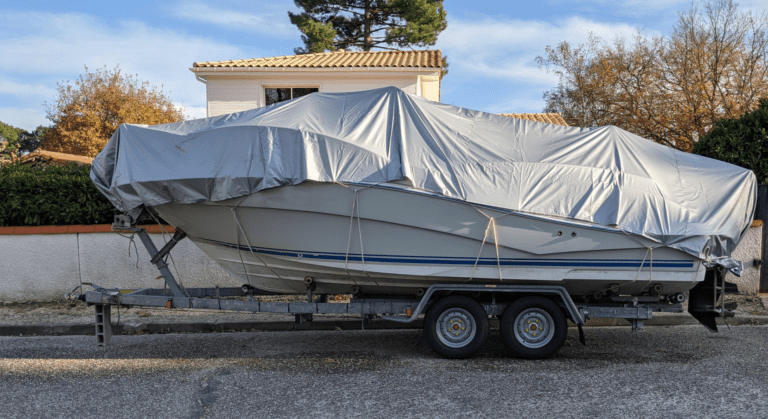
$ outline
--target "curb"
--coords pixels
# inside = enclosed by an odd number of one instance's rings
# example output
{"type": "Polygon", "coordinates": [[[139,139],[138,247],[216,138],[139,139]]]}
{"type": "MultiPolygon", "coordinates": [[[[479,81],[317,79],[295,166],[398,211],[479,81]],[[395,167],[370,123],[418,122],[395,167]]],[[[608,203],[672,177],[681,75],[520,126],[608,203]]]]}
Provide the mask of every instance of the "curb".
{"type": "MultiPolygon", "coordinates": [[[[292,321],[218,322],[172,323],[136,323],[112,324],[112,335],[131,334],[231,332],[266,331],[334,330],[362,330],[362,320],[317,320],[298,324],[292,321]]],[[[0,325],[0,336],[54,336],[95,335],[95,324],[60,324],[48,325],[33,324],[29,325],[0,325]]],[[[364,325],[364,329],[372,330],[417,329],[422,328],[422,319],[409,323],[402,323],[390,321],[377,320],[364,325]]]]}
{"type": "MultiPolygon", "coordinates": [[[[700,323],[694,318],[687,314],[656,314],[652,319],[644,321],[644,326],[676,326],[699,325],[700,323]]],[[[724,326],[729,325],[733,326],[746,325],[764,325],[768,324],[768,316],[764,315],[754,315],[752,316],[737,316],[728,319],[716,318],[717,324],[724,326]]],[[[586,321],[585,327],[609,327],[624,326],[631,325],[629,321],[617,318],[599,318],[597,319],[590,319],[586,321]]],[[[569,322],[569,326],[575,327],[574,325],[569,322]]]]}
{"type": "MultiPolygon", "coordinates": [[[[117,324],[112,326],[112,335],[131,334],[232,332],[265,331],[335,330],[363,330],[362,320],[317,320],[298,324],[292,321],[216,322],[174,323],[151,323],[117,324]]],[[[46,325],[31,325],[0,325],[0,336],[56,336],[95,335],[95,324],[60,324],[46,325]]],[[[645,326],[683,326],[700,324],[693,318],[686,315],[661,315],[645,322],[645,326]]],[[[381,320],[373,321],[363,327],[367,330],[422,329],[422,319],[410,323],[403,323],[381,320]]],[[[737,316],[726,321],[728,325],[734,326],[747,325],[768,325],[768,316],[737,316]]],[[[629,322],[622,319],[609,318],[588,320],[585,327],[613,327],[628,326],[629,322]]],[[[717,324],[725,326],[726,322],[718,317],[717,324]]]]}

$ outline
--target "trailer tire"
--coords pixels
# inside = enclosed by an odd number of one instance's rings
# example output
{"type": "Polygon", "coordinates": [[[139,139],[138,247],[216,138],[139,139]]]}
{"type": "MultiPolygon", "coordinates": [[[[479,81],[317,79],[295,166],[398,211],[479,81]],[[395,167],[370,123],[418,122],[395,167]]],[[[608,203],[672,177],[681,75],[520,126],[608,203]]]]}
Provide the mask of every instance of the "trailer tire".
{"type": "Polygon", "coordinates": [[[432,349],[443,357],[455,359],[469,357],[485,345],[490,332],[490,323],[485,309],[474,299],[464,296],[447,296],[433,303],[425,316],[423,333],[427,343],[432,349]]]}
{"type": "Polygon", "coordinates": [[[550,357],[560,349],[567,337],[567,322],[563,311],[553,301],[543,297],[533,296],[521,298],[509,305],[502,316],[500,323],[500,332],[505,342],[517,357],[529,359],[538,359],[550,357]]]}

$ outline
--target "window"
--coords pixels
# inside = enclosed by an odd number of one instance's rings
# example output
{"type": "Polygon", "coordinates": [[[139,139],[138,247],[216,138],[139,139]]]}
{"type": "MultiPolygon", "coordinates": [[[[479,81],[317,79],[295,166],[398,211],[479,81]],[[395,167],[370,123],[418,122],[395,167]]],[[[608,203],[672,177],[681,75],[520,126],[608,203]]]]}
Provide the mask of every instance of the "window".
{"type": "Polygon", "coordinates": [[[269,105],[296,98],[315,92],[319,92],[319,88],[265,88],[266,105],[269,105]]]}

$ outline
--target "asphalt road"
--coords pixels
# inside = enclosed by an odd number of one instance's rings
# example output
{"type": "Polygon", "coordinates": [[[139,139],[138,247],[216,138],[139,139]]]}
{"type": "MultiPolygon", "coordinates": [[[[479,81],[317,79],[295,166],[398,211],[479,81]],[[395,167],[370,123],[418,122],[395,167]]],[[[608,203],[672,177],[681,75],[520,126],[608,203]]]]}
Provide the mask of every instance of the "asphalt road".
{"type": "Polygon", "coordinates": [[[0,418],[29,417],[176,417],[180,418],[289,417],[401,417],[644,418],[768,418],[768,326],[738,326],[715,335],[698,326],[648,327],[644,333],[632,333],[629,328],[604,327],[587,329],[587,347],[581,346],[573,329],[565,345],[553,359],[529,362],[509,357],[498,334],[491,335],[487,348],[470,360],[446,360],[438,357],[426,347],[419,330],[264,332],[114,336],[112,347],[98,348],[90,336],[0,337],[0,418]]]}

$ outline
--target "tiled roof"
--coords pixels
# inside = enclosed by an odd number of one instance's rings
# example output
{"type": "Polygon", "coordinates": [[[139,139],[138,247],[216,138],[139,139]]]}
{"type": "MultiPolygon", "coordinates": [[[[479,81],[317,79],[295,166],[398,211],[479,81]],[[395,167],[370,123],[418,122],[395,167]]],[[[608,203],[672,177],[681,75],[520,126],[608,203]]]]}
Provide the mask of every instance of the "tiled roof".
{"type": "Polygon", "coordinates": [[[509,114],[500,114],[503,116],[534,121],[554,124],[566,126],[569,126],[564,119],[561,114],[557,113],[513,113],[509,114]]]}
{"type": "Polygon", "coordinates": [[[73,162],[79,165],[91,164],[93,159],[92,157],[81,156],[38,149],[33,152],[21,158],[21,163],[29,165],[47,165],[52,164],[61,165],[65,165],[73,162]]]}
{"type": "Polygon", "coordinates": [[[318,68],[349,67],[388,67],[441,68],[442,64],[441,50],[399,51],[375,51],[367,52],[363,51],[349,52],[338,50],[334,52],[274,57],[209,62],[196,62],[192,65],[196,68],[250,67],[260,67],[265,68],[269,67],[318,68]]]}

